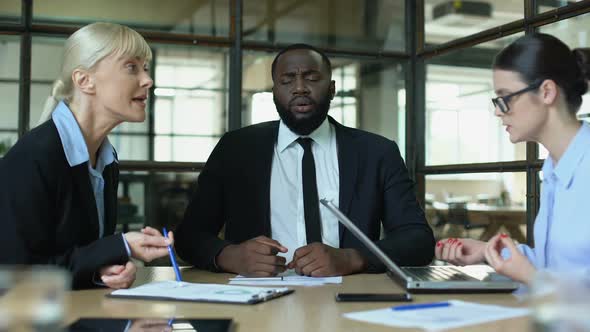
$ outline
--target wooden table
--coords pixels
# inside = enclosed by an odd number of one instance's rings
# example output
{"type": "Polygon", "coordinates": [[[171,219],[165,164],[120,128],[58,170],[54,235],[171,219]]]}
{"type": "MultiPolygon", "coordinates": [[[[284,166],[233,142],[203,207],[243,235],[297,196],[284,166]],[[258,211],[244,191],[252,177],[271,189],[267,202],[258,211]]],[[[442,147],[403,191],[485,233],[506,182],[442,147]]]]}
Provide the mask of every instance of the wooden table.
{"type": "MultiPolygon", "coordinates": [[[[420,331],[416,329],[393,329],[389,327],[359,322],[343,318],[343,313],[388,307],[397,303],[338,303],[333,300],[336,292],[372,292],[381,293],[402,291],[384,274],[362,274],[344,277],[342,285],[331,285],[316,287],[294,287],[296,293],[267,302],[255,305],[240,305],[141,300],[111,299],[104,296],[110,291],[105,289],[76,291],[68,292],[68,321],[72,322],[81,317],[112,317],[125,318],[130,317],[175,318],[232,318],[237,325],[237,332],[252,331],[326,331],[420,331]]],[[[471,295],[414,295],[415,303],[457,299],[482,303],[519,306],[517,299],[511,294],[475,294],[471,295]]],[[[461,329],[461,331],[504,331],[533,331],[529,326],[529,318],[521,317],[461,329]]],[[[166,267],[139,268],[136,285],[155,280],[174,280],[173,268],[166,267]]],[[[226,283],[231,274],[218,274],[192,269],[183,269],[183,277],[188,282],[226,283]]]]}
{"type": "MultiPolygon", "coordinates": [[[[510,233],[513,238],[521,243],[526,243],[526,237],[519,226],[526,224],[526,208],[522,206],[497,206],[475,203],[466,203],[467,217],[470,222],[474,224],[485,224],[486,226],[479,239],[483,241],[487,241],[497,233],[502,226],[510,233]]],[[[445,218],[448,212],[448,205],[444,203],[436,202],[431,206],[426,206],[427,217],[431,218],[439,212],[445,218]]],[[[451,233],[444,236],[446,237],[461,237],[460,234],[451,233]]]]}
{"type": "Polygon", "coordinates": [[[522,206],[494,206],[483,204],[468,203],[467,206],[468,216],[476,221],[487,218],[489,224],[479,238],[485,242],[498,233],[501,227],[506,228],[512,237],[521,243],[526,243],[526,237],[519,226],[526,224],[526,208],[522,206]]]}

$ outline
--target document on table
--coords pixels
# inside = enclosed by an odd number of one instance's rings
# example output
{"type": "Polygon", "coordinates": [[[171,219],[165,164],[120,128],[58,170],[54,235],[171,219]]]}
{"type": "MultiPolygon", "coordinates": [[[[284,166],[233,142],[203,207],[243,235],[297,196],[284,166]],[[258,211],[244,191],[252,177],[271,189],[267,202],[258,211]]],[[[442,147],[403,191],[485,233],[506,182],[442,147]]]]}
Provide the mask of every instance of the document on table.
{"type": "Polygon", "coordinates": [[[134,288],[117,290],[106,295],[110,297],[134,298],[188,301],[203,302],[214,302],[231,303],[254,304],[276,298],[293,292],[293,290],[285,287],[274,288],[252,287],[233,286],[220,284],[206,284],[172,281],[159,281],[142,285],[134,288]]]}
{"type": "Polygon", "coordinates": [[[448,306],[438,306],[426,307],[409,310],[394,310],[390,307],[384,309],[347,313],[342,316],[354,320],[394,327],[415,327],[430,330],[441,330],[461,327],[476,324],[528,315],[531,310],[524,308],[515,308],[503,306],[481,304],[456,300],[450,300],[448,306]]]}
{"type": "Polygon", "coordinates": [[[229,285],[249,285],[266,286],[270,285],[293,286],[319,286],[327,284],[342,284],[342,276],[332,277],[312,277],[296,275],[293,269],[275,277],[262,277],[258,278],[254,277],[246,277],[239,275],[236,277],[229,279],[229,285]]]}

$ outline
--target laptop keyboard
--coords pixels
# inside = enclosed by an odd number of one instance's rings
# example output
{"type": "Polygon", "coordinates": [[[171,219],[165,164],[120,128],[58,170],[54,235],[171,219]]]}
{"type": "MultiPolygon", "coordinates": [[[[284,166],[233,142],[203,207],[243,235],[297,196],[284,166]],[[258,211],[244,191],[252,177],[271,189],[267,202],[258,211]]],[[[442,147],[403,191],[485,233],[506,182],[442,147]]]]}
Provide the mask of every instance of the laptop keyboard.
{"type": "Polygon", "coordinates": [[[452,267],[422,267],[420,268],[403,268],[403,270],[406,274],[412,278],[417,281],[462,281],[475,280],[475,279],[456,269],[452,267]]]}

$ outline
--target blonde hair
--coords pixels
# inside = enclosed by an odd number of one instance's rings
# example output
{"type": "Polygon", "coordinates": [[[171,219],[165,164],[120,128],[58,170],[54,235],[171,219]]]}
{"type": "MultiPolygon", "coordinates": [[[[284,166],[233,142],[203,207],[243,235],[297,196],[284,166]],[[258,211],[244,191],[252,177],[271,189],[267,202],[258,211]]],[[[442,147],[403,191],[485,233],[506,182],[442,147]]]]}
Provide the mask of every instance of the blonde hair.
{"type": "Polygon", "coordinates": [[[74,87],[71,76],[74,70],[79,69],[92,70],[102,59],[114,53],[121,56],[136,57],[147,61],[151,60],[152,54],[150,47],[141,35],[128,27],[112,23],[97,22],[83,27],[70,36],[66,41],[62,67],[60,77],[54,81],[51,93],[45,103],[39,124],[48,120],[56,106],[61,101],[71,102],[74,92],[74,87]]]}

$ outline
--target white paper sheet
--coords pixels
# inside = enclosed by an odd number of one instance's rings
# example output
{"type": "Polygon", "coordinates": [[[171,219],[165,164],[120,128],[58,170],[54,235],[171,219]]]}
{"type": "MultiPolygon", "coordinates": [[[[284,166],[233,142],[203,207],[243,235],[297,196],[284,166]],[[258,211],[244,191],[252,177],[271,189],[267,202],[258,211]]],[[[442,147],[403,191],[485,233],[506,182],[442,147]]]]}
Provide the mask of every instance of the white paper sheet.
{"type": "Polygon", "coordinates": [[[327,284],[342,284],[342,276],[332,277],[310,277],[297,275],[292,271],[288,271],[276,277],[252,278],[239,275],[236,277],[229,279],[229,285],[248,285],[265,286],[269,285],[290,286],[319,286],[327,284]]]}
{"type": "Polygon", "coordinates": [[[399,311],[395,311],[390,307],[382,309],[367,311],[347,313],[342,316],[354,320],[394,327],[416,327],[431,330],[441,330],[461,327],[476,324],[528,315],[531,313],[529,309],[505,307],[505,306],[488,305],[461,301],[459,300],[450,300],[451,305],[447,307],[427,308],[399,311]]]}
{"type": "Polygon", "coordinates": [[[111,296],[164,299],[191,301],[219,302],[242,303],[247,303],[253,300],[271,298],[276,297],[276,295],[289,291],[289,288],[272,288],[250,287],[233,286],[220,284],[201,284],[185,282],[169,281],[160,281],[146,284],[133,288],[116,290],[110,294],[111,296]]]}

